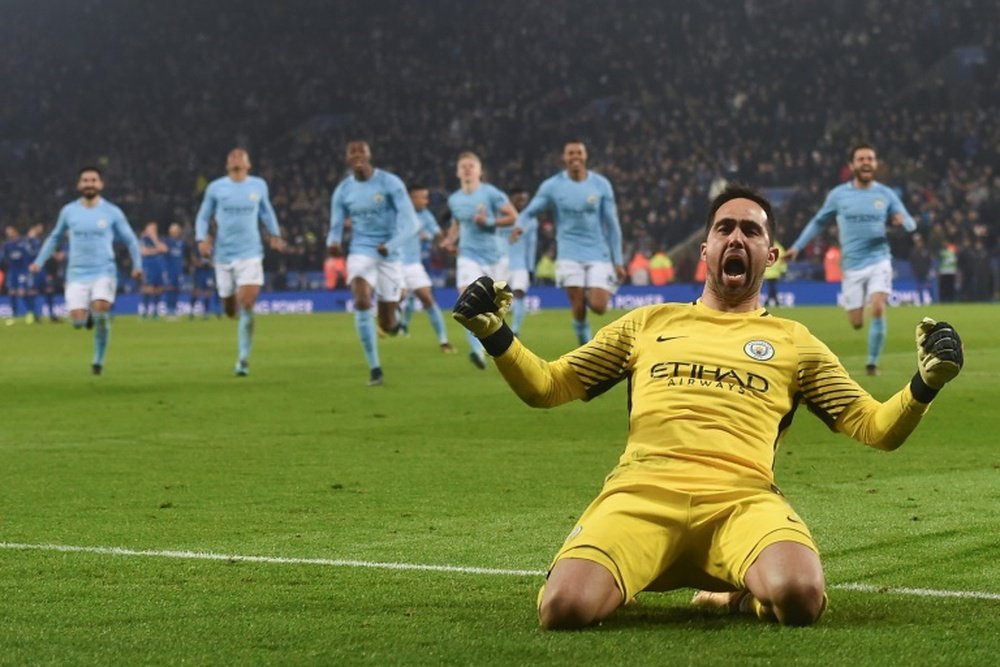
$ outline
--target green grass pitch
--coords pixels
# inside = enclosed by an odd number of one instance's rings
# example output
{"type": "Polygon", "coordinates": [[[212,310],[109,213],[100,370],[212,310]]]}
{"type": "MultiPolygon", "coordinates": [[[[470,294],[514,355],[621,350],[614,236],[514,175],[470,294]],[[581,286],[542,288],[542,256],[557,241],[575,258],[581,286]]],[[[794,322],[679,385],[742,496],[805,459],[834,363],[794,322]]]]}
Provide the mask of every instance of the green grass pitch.
{"type": "MultiPolygon", "coordinates": [[[[0,328],[0,664],[633,665],[992,665],[1000,652],[1000,409],[1000,310],[994,305],[891,309],[883,376],[860,381],[884,400],[914,373],[913,327],[924,313],[954,323],[966,342],[966,370],[941,395],[913,437],[897,453],[880,453],[831,433],[803,408],[777,457],[777,481],[810,526],[823,552],[832,603],[825,617],[813,628],[789,629],[689,608],[689,591],[645,595],[598,628],[569,634],[539,631],[533,608],[542,570],[621,452],[626,428],[624,385],[593,402],[540,412],[521,405],[494,370],[473,369],[457,324],[448,323],[459,355],[441,355],[423,314],[416,314],[409,338],[380,341],[386,386],[371,389],[350,315],[259,316],[250,378],[234,379],[235,324],[227,321],[142,322],[132,317],[116,318],[104,377],[90,376],[91,335],[60,324],[0,328]],[[362,566],[363,562],[489,568],[498,572],[439,571],[362,566]],[[263,561],[165,556],[166,551],[270,557],[263,561]],[[120,548],[122,553],[66,551],[24,545],[120,548]]],[[[807,323],[855,373],[863,369],[865,340],[835,308],[799,308],[781,312],[807,323]]],[[[528,316],[523,341],[543,356],[554,357],[574,344],[566,310],[528,316]]]]}

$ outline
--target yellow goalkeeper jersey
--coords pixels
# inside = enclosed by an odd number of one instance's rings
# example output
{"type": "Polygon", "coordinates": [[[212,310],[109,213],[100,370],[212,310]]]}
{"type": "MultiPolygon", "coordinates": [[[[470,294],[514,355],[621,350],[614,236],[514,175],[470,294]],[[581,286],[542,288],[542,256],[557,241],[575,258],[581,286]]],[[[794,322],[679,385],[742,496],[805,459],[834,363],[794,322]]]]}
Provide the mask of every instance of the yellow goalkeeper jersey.
{"type": "Polygon", "coordinates": [[[679,491],[708,491],[749,485],[765,487],[773,485],[774,453],[799,404],[804,403],[830,427],[880,449],[895,449],[913,429],[928,406],[915,400],[908,386],[883,404],[875,400],[851,378],[829,349],[798,322],[773,316],[763,309],[741,314],[711,310],[699,301],[692,304],[664,304],[637,309],[601,329],[592,341],[547,364],[516,341],[495,361],[506,380],[528,404],[549,408],[573,399],[590,400],[624,379],[628,382],[629,427],[626,448],[606,485],[666,484],[679,491]]]}

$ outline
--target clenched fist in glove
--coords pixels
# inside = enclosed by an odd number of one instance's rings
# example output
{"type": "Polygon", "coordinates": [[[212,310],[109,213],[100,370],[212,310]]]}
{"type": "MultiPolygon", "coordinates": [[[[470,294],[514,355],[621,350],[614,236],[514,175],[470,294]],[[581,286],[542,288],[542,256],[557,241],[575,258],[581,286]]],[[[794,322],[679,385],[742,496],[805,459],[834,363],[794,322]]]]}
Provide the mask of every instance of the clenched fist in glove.
{"type": "Polygon", "coordinates": [[[481,276],[463,291],[453,309],[453,318],[480,339],[487,338],[500,330],[504,323],[503,317],[512,304],[512,292],[505,281],[494,282],[489,276],[481,276]]]}
{"type": "Polygon", "coordinates": [[[962,342],[956,330],[946,322],[938,322],[926,316],[916,327],[916,334],[918,369],[922,381],[930,388],[936,390],[940,389],[959,374],[964,361],[962,342]]]}

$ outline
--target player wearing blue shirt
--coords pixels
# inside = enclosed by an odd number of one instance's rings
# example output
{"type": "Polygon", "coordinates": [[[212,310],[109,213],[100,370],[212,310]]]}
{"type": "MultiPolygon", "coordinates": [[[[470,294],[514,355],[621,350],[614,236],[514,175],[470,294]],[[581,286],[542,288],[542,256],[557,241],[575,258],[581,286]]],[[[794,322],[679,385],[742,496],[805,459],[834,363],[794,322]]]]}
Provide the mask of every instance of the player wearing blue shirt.
{"type": "Polygon", "coordinates": [[[201,255],[213,258],[217,290],[227,316],[235,318],[239,309],[238,340],[238,357],[234,372],[239,378],[248,375],[248,363],[251,350],[254,325],[254,307],[264,281],[263,262],[263,248],[258,223],[262,221],[270,234],[269,245],[280,253],[285,246],[269,196],[268,184],[261,178],[249,175],[251,164],[247,151],[236,147],[227,154],[226,166],[227,176],[215,180],[208,185],[196,218],[195,236],[201,255]],[[209,234],[209,223],[214,218],[216,225],[215,236],[209,234]]]}
{"type": "Polygon", "coordinates": [[[328,250],[333,257],[341,255],[345,222],[350,219],[351,231],[350,249],[347,258],[347,279],[351,287],[356,328],[369,368],[369,386],[378,386],[384,382],[378,352],[376,327],[372,312],[373,294],[376,300],[379,324],[383,330],[393,335],[398,333],[397,311],[403,283],[400,249],[418,234],[418,223],[413,206],[402,180],[392,173],[372,167],[371,150],[366,141],[352,140],[346,146],[346,163],[352,173],[337,185],[331,199],[331,227],[327,237],[328,250]]]}
{"type": "Polygon", "coordinates": [[[30,324],[33,320],[33,309],[29,303],[28,288],[32,281],[28,268],[35,254],[29,246],[26,238],[22,238],[16,227],[8,224],[5,229],[6,240],[0,250],[0,258],[5,269],[5,282],[10,300],[12,312],[12,317],[5,320],[8,326],[14,324],[16,319],[21,313],[22,304],[26,313],[26,322],[30,324]]]}
{"type": "MultiPolygon", "coordinates": [[[[511,328],[515,336],[519,336],[526,313],[525,297],[530,284],[530,275],[533,271],[537,252],[537,233],[538,227],[536,218],[528,218],[522,227],[515,227],[510,230],[508,251],[509,263],[509,285],[513,293],[511,328]]],[[[523,211],[529,202],[530,194],[524,188],[514,188],[510,194],[511,202],[517,212],[523,211]]]]}
{"type": "Polygon", "coordinates": [[[455,353],[455,348],[449,343],[443,316],[431,290],[432,282],[422,262],[422,242],[426,240],[432,245],[437,244],[443,236],[441,229],[429,208],[429,190],[425,185],[411,185],[408,190],[420,227],[418,235],[410,239],[400,250],[404,286],[407,293],[402,305],[399,323],[400,332],[406,334],[414,310],[415,300],[419,299],[438,338],[440,351],[449,354],[455,353]]]}
{"type": "MultiPolygon", "coordinates": [[[[482,183],[482,166],[479,157],[474,152],[464,152],[459,155],[456,173],[462,186],[448,197],[448,206],[453,220],[442,247],[457,253],[456,270],[456,284],[460,293],[479,276],[487,275],[496,280],[508,280],[507,236],[498,235],[498,228],[511,226],[516,218],[517,213],[505,193],[488,183],[482,183]]],[[[467,330],[466,335],[470,348],[469,360],[481,370],[486,368],[485,351],[479,340],[467,330]]]]}
{"type": "Polygon", "coordinates": [[[607,312],[611,298],[626,275],[622,249],[622,235],[613,189],[607,178],[587,169],[587,151],[583,142],[571,141],[565,144],[562,157],[566,170],[544,181],[527,207],[519,215],[517,227],[525,227],[528,221],[548,209],[555,220],[557,249],[556,268],[557,284],[564,288],[570,301],[574,330],[581,345],[593,337],[586,317],[588,308],[596,314],[607,312]]]}
{"type": "Polygon", "coordinates": [[[164,258],[167,248],[158,235],[158,222],[150,221],[146,225],[140,239],[144,280],[142,288],[142,306],[141,319],[149,317],[155,320],[159,318],[159,306],[165,279],[165,269],[164,258]]]}
{"type": "Polygon", "coordinates": [[[916,230],[916,224],[894,191],[873,179],[878,165],[875,149],[867,144],[860,144],[852,148],[850,156],[853,178],[830,191],[821,209],[809,222],[786,254],[788,261],[793,261],[804,247],[825,228],[836,221],[841,246],[842,284],[843,306],[854,329],[861,329],[864,325],[864,312],[866,299],[871,305],[871,321],[868,334],[868,355],[866,369],[868,375],[878,375],[878,363],[884,344],[887,329],[885,313],[887,299],[892,289],[892,267],[886,225],[902,226],[908,233],[916,230]]]}
{"type": "Polygon", "coordinates": [[[215,272],[211,258],[203,256],[196,248],[191,253],[189,260],[193,268],[192,283],[192,289],[190,298],[189,319],[194,319],[197,301],[201,298],[202,304],[202,319],[208,319],[210,312],[214,312],[217,317],[221,317],[218,300],[215,296],[215,272]]]}
{"type": "Polygon", "coordinates": [[[38,273],[59,246],[64,234],[69,236],[69,245],[65,292],[66,307],[74,328],[95,328],[92,371],[96,376],[101,374],[111,331],[110,310],[114,302],[117,288],[117,272],[113,242],[117,239],[127,244],[133,267],[132,276],[141,281],[142,275],[139,242],[121,209],[100,197],[104,184],[99,168],[88,166],[79,171],[77,189],[82,198],[63,207],[54,228],[29,268],[34,273],[38,273]]]}
{"type": "Polygon", "coordinates": [[[180,224],[176,223],[171,223],[168,228],[168,236],[163,242],[167,249],[163,257],[167,315],[168,319],[175,319],[177,315],[177,308],[184,267],[184,262],[187,251],[187,245],[184,241],[180,224]]]}

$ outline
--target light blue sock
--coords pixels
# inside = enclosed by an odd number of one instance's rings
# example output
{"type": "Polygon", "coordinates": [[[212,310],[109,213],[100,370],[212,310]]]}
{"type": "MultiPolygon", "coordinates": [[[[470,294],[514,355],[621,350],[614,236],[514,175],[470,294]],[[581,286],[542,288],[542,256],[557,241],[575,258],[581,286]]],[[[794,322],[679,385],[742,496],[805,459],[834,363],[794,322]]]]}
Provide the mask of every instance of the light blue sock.
{"type": "Polygon", "coordinates": [[[448,342],[447,333],[442,313],[440,307],[435,303],[431,308],[427,310],[427,314],[433,328],[438,337],[439,344],[443,344],[448,342]]]}
{"type": "Polygon", "coordinates": [[[883,349],[887,330],[886,319],[883,317],[877,319],[873,318],[870,322],[868,336],[868,365],[877,365],[879,359],[883,349]]]}
{"type": "Polygon", "coordinates": [[[415,296],[411,293],[406,298],[402,305],[399,322],[402,327],[407,328],[413,316],[415,296]]]}
{"type": "Polygon", "coordinates": [[[366,360],[370,369],[380,367],[380,362],[378,353],[376,329],[374,320],[371,309],[355,311],[355,326],[365,354],[366,360]]]}
{"type": "Polygon", "coordinates": [[[524,297],[514,297],[512,304],[512,316],[511,329],[515,335],[519,335],[526,312],[526,301],[524,297]]]}
{"type": "Polygon", "coordinates": [[[105,356],[111,333],[110,317],[108,313],[98,313],[96,312],[92,314],[94,325],[94,364],[103,366],[105,356]]]}
{"type": "Polygon", "coordinates": [[[481,359],[485,359],[485,350],[481,342],[470,331],[466,330],[465,334],[470,346],[472,353],[479,357],[481,359]]]}
{"type": "Polygon", "coordinates": [[[239,310],[238,335],[238,344],[239,360],[244,361],[248,361],[251,351],[254,326],[254,314],[252,309],[248,310],[241,308],[239,310]]]}
{"type": "Polygon", "coordinates": [[[579,345],[582,345],[590,341],[592,337],[592,335],[589,323],[586,319],[580,320],[573,319],[573,328],[577,336],[579,345]]]}

